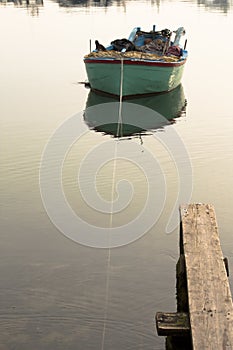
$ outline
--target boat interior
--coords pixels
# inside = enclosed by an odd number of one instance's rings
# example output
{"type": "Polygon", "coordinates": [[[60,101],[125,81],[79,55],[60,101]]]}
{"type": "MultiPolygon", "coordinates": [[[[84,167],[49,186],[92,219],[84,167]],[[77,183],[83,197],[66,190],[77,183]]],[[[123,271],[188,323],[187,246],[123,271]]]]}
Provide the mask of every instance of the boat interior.
{"type": "Polygon", "coordinates": [[[113,57],[118,58],[123,57],[128,58],[161,60],[169,62],[175,62],[187,57],[186,45],[187,41],[186,39],[184,45],[180,45],[180,39],[186,33],[183,27],[178,28],[176,31],[172,31],[167,28],[157,32],[154,25],[153,30],[146,32],[147,31],[142,31],[140,27],[134,28],[130,34],[129,38],[117,39],[112,41],[110,45],[106,47],[100,44],[98,40],[95,40],[96,48],[85,57],[102,57],[113,57]]]}

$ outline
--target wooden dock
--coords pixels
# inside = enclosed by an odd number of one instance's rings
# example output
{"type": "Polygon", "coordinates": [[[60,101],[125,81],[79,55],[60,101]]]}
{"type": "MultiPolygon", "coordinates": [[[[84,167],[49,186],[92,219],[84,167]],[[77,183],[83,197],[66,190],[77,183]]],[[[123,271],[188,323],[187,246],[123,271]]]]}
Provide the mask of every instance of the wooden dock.
{"type": "Polygon", "coordinates": [[[178,271],[177,278],[183,274],[184,278],[182,284],[177,280],[177,313],[170,314],[160,312],[156,314],[156,324],[158,335],[165,335],[170,337],[168,349],[219,350],[233,350],[233,309],[232,298],[228,278],[229,271],[227,261],[222,252],[215,213],[213,206],[208,204],[189,204],[180,208],[181,221],[180,230],[180,258],[178,264],[178,271]],[[177,343],[182,344],[182,339],[186,339],[186,345],[175,347],[177,343]]]}

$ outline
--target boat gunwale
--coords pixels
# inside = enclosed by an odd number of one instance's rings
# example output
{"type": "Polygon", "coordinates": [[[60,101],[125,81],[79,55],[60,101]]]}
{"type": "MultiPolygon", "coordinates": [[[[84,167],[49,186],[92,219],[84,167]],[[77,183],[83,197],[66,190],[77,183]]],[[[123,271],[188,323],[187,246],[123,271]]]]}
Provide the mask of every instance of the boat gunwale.
{"type": "MultiPolygon", "coordinates": [[[[125,65],[146,66],[150,66],[171,67],[177,67],[185,64],[187,59],[188,58],[183,58],[178,61],[174,62],[168,62],[160,60],[156,60],[136,59],[124,59],[123,57],[123,63],[125,65]]],[[[91,64],[95,63],[110,64],[121,64],[122,60],[122,59],[118,58],[98,58],[94,57],[96,58],[85,58],[83,63],[87,64],[91,63],[91,64]]]]}

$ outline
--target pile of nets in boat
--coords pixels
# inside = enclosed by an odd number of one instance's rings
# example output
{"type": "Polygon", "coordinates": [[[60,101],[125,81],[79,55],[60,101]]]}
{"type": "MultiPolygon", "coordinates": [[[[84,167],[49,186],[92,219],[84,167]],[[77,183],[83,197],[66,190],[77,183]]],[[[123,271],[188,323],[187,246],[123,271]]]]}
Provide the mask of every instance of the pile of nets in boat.
{"type": "Polygon", "coordinates": [[[169,56],[163,55],[158,55],[153,53],[149,53],[134,51],[122,52],[111,50],[107,50],[109,51],[104,51],[92,52],[85,56],[85,58],[117,58],[115,59],[128,58],[142,59],[151,60],[156,60],[168,62],[177,62],[180,58],[176,56],[170,55],[169,56]]]}

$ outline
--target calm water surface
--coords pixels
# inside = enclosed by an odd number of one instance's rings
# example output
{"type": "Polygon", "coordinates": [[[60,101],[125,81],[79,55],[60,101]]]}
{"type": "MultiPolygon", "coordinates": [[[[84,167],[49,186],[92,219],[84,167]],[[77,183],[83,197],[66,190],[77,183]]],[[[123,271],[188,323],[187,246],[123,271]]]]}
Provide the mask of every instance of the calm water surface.
{"type": "MultiPolygon", "coordinates": [[[[232,217],[233,204],[233,144],[232,79],[233,75],[231,34],[233,30],[232,1],[128,1],[94,2],[46,1],[29,6],[0,1],[0,30],[1,54],[0,59],[1,185],[0,310],[0,350],[11,349],[30,350],[73,349],[120,350],[139,349],[164,349],[164,339],[157,336],[154,327],[154,315],[156,311],[176,311],[175,266],[178,256],[178,231],[175,227],[169,235],[165,231],[181,187],[185,187],[186,196],[191,193],[190,201],[213,203],[216,210],[224,254],[229,258],[230,269],[233,264],[232,217]],[[187,30],[189,58],[186,66],[181,87],[170,95],[139,101],[137,109],[143,108],[144,120],[140,130],[124,130],[126,136],[120,140],[113,137],[115,125],[98,127],[108,113],[93,114],[93,105],[109,102],[90,93],[80,82],[86,79],[83,57],[89,50],[89,41],[97,39],[105,45],[115,39],[127,36],[133,27],[140,25],[149,31],[154,23],[163,28],[175,29],[182,25],[187,30]],[[161,203],[161,216],[145,232],[143,220],[136,225],[145,235],[130,244],[109,250],[92,248],[68,239],[51,221],[40,197],[39,172],[43,151],[50,137],[60,125],[66,124],[75,115],[75,128],[73,132],[83,136],[68,149],[62,170],[63,191],[73,212],[86,223],[86,230],[77,226],[77,233],[89,235],[88,225],[105,228],[122,226],[139,217],[147,200],[153,192],[148,189],[148,179],[154,183],[156,194],[163,186],[166,190],[164,202],[154,196],[154,205],[145,213],[148,221],[161,203]],[[172,152],[178,156],[180,169],[185,175],[180,186],[175,161],[160,139],[175,140],[172,152]],[[158,124],[145,106],[152,108],[173,121],[169,126],[158,124]],[[125,207],[113,215],[109,214],[121,200],[125,207]],[[192,193],[189,184],[190,174],[188,159],[192,165],[192,193]],[[183,144],[181,153],[176,140],[181,140],[183,144]],[[78,184],[78,173],[82,167],[82,172],[78,184]],[[190,154],[187,159],[184,149],[190,154]],[[121,186],[124,179],[129,182],[121,186]],[[109,210],[96,210],[103,207],[109,210]],[[151,156],[156,160],[154,166],[151,156]]],[[[54,183],[50,168],[59,158],[60,143],[56,139],[49,163],[43,172],[45,183],[54,183]]],[[[54,196],[58,217],[63,221],[63,211],[54,196]]],[[[132,230],[125,231],[127,236],[132,230]]]]}

